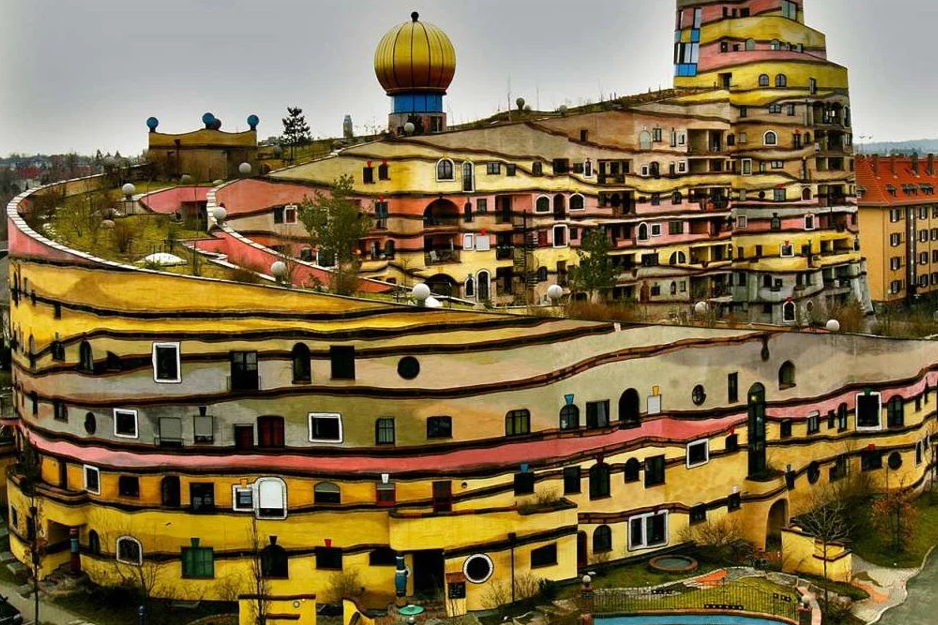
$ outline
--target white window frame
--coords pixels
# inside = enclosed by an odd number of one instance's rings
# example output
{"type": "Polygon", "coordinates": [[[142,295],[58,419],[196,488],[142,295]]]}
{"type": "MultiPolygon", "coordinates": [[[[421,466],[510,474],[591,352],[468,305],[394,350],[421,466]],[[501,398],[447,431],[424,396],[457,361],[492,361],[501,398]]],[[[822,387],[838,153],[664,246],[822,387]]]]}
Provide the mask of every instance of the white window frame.
{"type": "Polygon", "coordinates": [[[114,436],[119,438],[138,439],[139,437],[139,426],[138,411],[134,409],[115,408],[113,411],[113,428],[114,436]],[[118,413],[125,413],[132,414],[134,419],[134,434],[125,434],[119,433],[117,428],[118,418],[118,413]]]}
{"type": "Polygon", "coordinates": [[[864,393],[858,393],[855,398],[855,402],[854,407],[856,431],[882,431],[884,428],[883,408],[882,395],[879,391],[870,392],[870,396],[876,396],[878,399],[878,425],[874,426],[859,426],[859,412],[858,407],[860,398],[866,396],[864,393]]]}
{"type": "Polygon", "coordinates": [[[288,506],[287,485],[283,479],[276,477],[263,477],[256,480],[252,487],[254,492],[253,499],[255,516],[259,519],[270,520],[277,520],[286,519],[288,515],[288,506]],[[282,495],[283,505],[283,511],[282,516],[261,516],[260,512],[261,508],[261,485],[268,482],[277,483],[280,487],[282,495]]]}
{"type": "Polygon", "coordinates": [[[663,236],[662,231],[662,225],[659,223],[654,223],[649,226],[649,237],[659,237],[663,236]]]}
{"type": "Polygon", "coordinates": [[[569,232],[569,227],[566,225],[554,225],[551,230],[551,243],[553,248],[556,249],[568,248],[570,243],[569,232]],[[564,245],[555,245],[556,237],[555,232],[559,229],[564,230],[564,245]]]}
{"type": "Polygon", "coordinates": [[[118,537],[115,543],[115,559],[121,563],[136,566],[141,566],[143,561],[143,550],[142,545],[139,540],[128,535],[118,537]],[[120,545],[122,541],[130,541],[137,544],[140,560],[136,562],[120,559],[120,545]]]}
{"type": "Polygon", "coordinates": [[[487,251],[491,250],[491,243],[490,238],[488,234],[483,234],[479,233],[474,235],[474,249],[477,251],[487,251]]]}
{"type": "Polygon", "coordinates": [[[569,210],[575,212],[586,210],[586,205],[585,198],[582,194],[578,193],[573,193],[568,200],[568,211],[569,210]],[[571,199],[578,196],[583,200],[583,208],[573,209],[574,208],[569,208],[572,204],[571,199]]]}
{"type": "Polygon", "coordinates": [[[641,222],[638,226],[636,230],[636,241],[646,241],[650,240],[650,227],[646,222],[641,222]],[[642,226],[645,226],[645,229],[648,236],[644,238],[641,237],[642,226]]]}
{"type": "Polygon", "coordinates": [[[779,254],[780,258],[794,258],[794,243],[782,243],[779,247],[779,254]],[[785,253],[786,248],[788,248],[789,253],[785,253]]]}
{"type": "Polygon", "coordinates": [[[101,480],[100,469],[90,465],[83,465],[83,489],[87,492],[100,495],[101,491],[101,480]],[[90,489],[88,485],[88,472],[93,472],[97,477],[97,490],[90,489]]]}
{"type": "Polygon", "coordinates": [[[807,231],[812,231],[816,229],[816,220],[815,215],[811,214],[805,214],[804,217],[804,229],[807,231]]]}
{"type": "Polygon", "coordinates": [[[753,162],[751,158],[745,158],[741,160],[741,175],[746,176],[752,175],[752,166],[753,162]]]}
{"type": "Polygon", "coordinates": [[[649,166],[644,164],[641,168],[641,176],[644,177],[648,177],[649,175],[649,166]]]}
{"type": "Polygon", "coordinates": [[[767,130],[763,135],[763,146],[776,147],[778,146],[778,132],[773,130],[767,130]],[[768,137],[771,133],[775,138],[774,143],[768,143],[768,137]]]}
{"type": "Polygon", "coordinates": [[[738,215],[736,218],[736,229],[747,229],[748,225],[748,215],[738,215]]]}
{"type": "Polygon", "coordinates": [[[314,443],[336,444],[340,444],[344,442],[344,432],[342,420],[342,415],[339,413],[330,413],[310,412],[308,415],[308,432],[309,442],[314,443]],[[339,424],[339,436],[338,440],[319,439],[313,438],[313,428],[312,426],[314,418],[329,418],[336,419],[339,424]]]}
{"type": "Polygon", "coordinates": [[[446,158],[440,158],[434,166],[435,170],[435,178],[437,182],[456,182],[456,176],[455,163],[452,159],[446,158]],[[452,165],[453,177],[451,178],[439,178],[439,166],[443,161],[448,161],[452,165]]]}
{"type": "Polygon", "coordinates": [[[670,527],[669,518],[669,511],[665,510],[664,511],[654,512],[629,517],[626,524],[628,551],[635,551],[666,546],[669,544],[669,531],[670,527]],[[651,545],[648,544],[647,528],[646,519],[651,518],[657,516],[663,516],[665,528],[664,534],[665,538],[664,542],[651,545]],[[638,520],[640,519],[642,523],[642,534],[643,536],[641,544],[636,545],[632,543],[631,527],[633,520],[638,520]]]}
{"type": "Polygon", "coordinates": [[[475,235],[471,233],[463,233],[462,251],[473,251],[475,248],[475,235]]]}
{"type": "Polygon", "coordinates": [[[174,384],[181,383],[181,351],[179,342],[160,342],[152,344],[152,350],[151,354],[152,358],[153,375],[153,379],[155,383],[174,384]],[[177,375],[175,379],[162,379],[158,378],[157,354],[158,349],[175,349],[176,369],[177,375]]]}
{"type": "Polygon", "coordinates": [[[685,460],[686,468],[690,469],[702,466],[708,464],[710,458],[709,439],[700,439],[686,444],[685,455],[685,460]],[[705,448],[705,460],[692,464],[690,460],[690,455],[691,447],[697,446],[702,444],[705,448]]]}
{"type": "Polygon", "coordinates": [[[298,206],[294,204],[284,206],[284,218],[283,223],[289,225],[296,224],[298,219],[298,206]],[[292,218],[289,216],[292,215],[292,218]]]}
{"type": "Polygon", "coordinates": [[[238,512],[253,512],[255,505],[255,498],[253,486],[243,486],[236,484],[232,486],[232,510],[238,512]],[[238,494],[241,492],[247,492],[251,493],[251,507],[239,507],[238,502],[238,494]]]}

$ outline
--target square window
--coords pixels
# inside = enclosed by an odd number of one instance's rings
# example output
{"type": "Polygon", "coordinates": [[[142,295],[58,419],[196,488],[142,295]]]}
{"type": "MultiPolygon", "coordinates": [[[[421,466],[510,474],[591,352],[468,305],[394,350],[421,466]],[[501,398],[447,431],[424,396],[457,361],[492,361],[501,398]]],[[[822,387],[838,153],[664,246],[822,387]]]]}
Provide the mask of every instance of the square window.
{"type": "Polygon", "coordinates": [[[177,383],[181,382],[180,369],[180,348],[179,343],[154,343],[152,349],[152,358],[154,381],[160,383],[177,383]]]}
{"type": "Polygon", "coordinates": [[[132,410],[114,409],[114,432],[115,436],[125,438],[138,438],[137,417],[137,410],[132,410]]]}
{"type": "Polygon", "coordinates": [[[200,415],[194,416],[194,443],[214,443],[214,424],[212,416],[200,415]]]}
{"type": "Polygon", "coordinates": [[[284,208],[284,224],[297,224],[297,205],[289,205],[284,208]]]}
{"type": "Polygon", "coordinates": [[[648,458],[645,461],[645,487],[649,487],[659,485],[665,483],[665,456],[661,455],[648,458]]]}
{"type": "Polygon", "coordinates": [[[557,543],[553,543],[531,550],[531,569],[536,568],[557,565],[557,543]]]}
{"type": "Polygon", "coordinates": [[[139,483],[138,477],[134,476],[119,476],[118,483],[120,497],[138,498],[140,494],[139,483]]]}
{"type": "Polygon", "coordinates": [[[780,425],[780,437],[783,439],[792,437],[792,420],[783,420],[780,425]]]}
{"type": "Polygon", "coordinates": [[[342,570],[343,566],[343,554],[341,549],[328,547],[316,547],[315,552],[316,568],[320,570],[342,570]]]}
{"type": "Polygon", "coordinates": [[[159,420],[159,444],[162,446],[179,446],[183,443],[182,434],[182,419],[177,417],[161,417],[159,420]]]}
{"type": "Polygon", "coordinates": [[[437,416],[427,418],[427,439],[444,438],[452,438],[452,418],[447,416],[437,416]]]}
{"type": "Polygon", "coordinates": [[[609,426],[609,414],[610,404],[609,400],[602,400],[604,401],[587,402],[586,407],[586,421],[587,429],[597,429],[609,426]]]}
{"type": "Polygon", "coordinates": [[[687,468],[692,468],[706,464],[709,460],[709,440],[705,439],[693,442],[688,444],[686,448],[686,464],[687,468]]]}
{"type": "Polygon", "coordinates": [[[533,472],[527,471],[529,472],[516,473],[514,476],[514,495],[522,495],[533,494],[535,489],[535,476],[533,472]]]}
{"type": "Polygon", "coordinates": [[[505,425],[505,436],[516,436],[530,434],[530,413],[528,409],[511,410],[506,414],[505,425]]]}
{"type": "Polygon", "coordinates": [[[377,418],[376,425],[376,445],[395,445],[395,419],[392,417],[377,418]]]}
{"type": "Polygon", "coordinates": [[[232,510],[240,512],[254,512],[254,491],[252,487],[242,487],[236,485],[232,487],[232,510]]]}
{"type": "Polygon", "coordinates": [[[256,351],[247,352],[235,351],[230,353],[230,382],[229,386],[231,391],[247,391],[259,389],[258,363],[256,351]]]}
{"type": "Polygon", "coordinates": [[[337,413],[309,413],[309,441],[314,442],[337,443],[343,442],[343,433],[341,415],[337,413]]]}
{"type": "Polygon", "coordinates": [[[807,431],[808,435],[818,433],[820,430],[820,413],[816,412],[809,415],[807,421],[807,431]]]}
{"type": "Polygon", "coordinates": [[[741,509],[741,496],[739,492],[733,493],[728,497],[727,503],[727,507],[729,511],[733,511],[741,509]]]}
{"type": "Polygon", "coordinates": [[[881,416],[882,409],[880,393],[858,394],[856,400],[856,424],[858,430],[867,429],[882,429],[881,416]]]}
{"type": "Polygon", "coordinates": [[[693,524],[705,522],[707,517],[707,507],[703,504],[698,505],[694,506],[690,509],[690,523],[693,524]]]}
{"type": "Polygon", "coordinates": [[[185,548],[182,549],[182,577],[196,579],[210,579],[214,578],[214,553],[212,548],[198,548],[198,539],[193,539],[193,547],[185,548]]]}
{"type": "Polygon", "coordinates": [[[667,545],[668,541],[668,533],[667,529],[668,511],[658,513],[648,514],[629,518],[629,550],[633,550],[667,545]]]}
{"type": "Polygon", "coordinates": [[[352,346],[330,346],[331,375],[332,379],[341,380],[351,380],[355,379],[355,348],[352,346]]]}
{"type": "Polygon", "coordinates": [[[581,493],[581,471],[579,466],[573,467],[565,467],[563,471],[564,494],[577,494],[581,493]]]}
{"type": "Polygon", "coordinates": [[[190,507],[193,512],[211,512],[215,510],[214,487],[214,483],[190,483],[190,507]]]}
{"type": "Polygon", "coordinates": [[[84,490],[94,494],[100,494],[100,472],[98,468],[87,465],[84,465],[83,469],[84,481],[84,490]]]}
{"type": "Polygon", "coordinates": [[[370,552],[369,557],[369,566],[396,566],[397,551],[388,547],[379,547],[370,552]]]}
{"type": "Polygon", "coordinates": [[[396,504],[396,486],[393,482],[381,483],[376,484],[376,505],[381,506],[392,506],[396,504]]]}

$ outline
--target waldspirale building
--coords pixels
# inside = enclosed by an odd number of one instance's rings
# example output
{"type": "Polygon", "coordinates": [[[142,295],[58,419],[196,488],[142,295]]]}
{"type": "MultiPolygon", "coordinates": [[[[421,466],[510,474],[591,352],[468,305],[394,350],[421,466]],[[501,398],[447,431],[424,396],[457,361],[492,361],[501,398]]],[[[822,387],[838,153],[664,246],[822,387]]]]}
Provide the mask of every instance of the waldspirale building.
{"type": "MultiPolygon", "coordinates": [[[[34,499],[23,495],[21,471],[7,474],[11,550],[24,563],[39,543],[44,574],[68,563],[100,583],[117,583],[125,567],[149,567],[158,578],[155,594],[185,599],[224,599],[251,592],[256,547],[272,596],[327,596],[336,572],[357,572],[367,606],[385,606],[394,599],[395,562],[400,555],[409,571],[407,595],[463,597],[468,610],[487,608],[495,586],[512,589],[521,577],[567,581],[596,564],[636,559],[684,546],[696,525],[731,517],[751,541],[762,547],[825,485],[865,471],[878,488],[920,487],[933,478],[938,359],[933,343],[821,332],[618,324],[502,314],[466,308],[434,309],[373,298],[349,298],[285,286],[255,285],[158,272],[105,260],[50,240],[25,222],[38,191],[22,193],[8,206],[16,419],[20,448],[36,450],[42,475],[34,499]]],[[[211,229],[220,243],[250,242],[257,253],[301,238],[288,219],[291,203],[345,172],[355,171],[363,197],[389,203],[386,232],[376,233],[377,250],[394,240],[395,259],[368,259],[364,266],[373,276],[394,280],[396,254],[412,258],[415,276],[438,285],[455,269],[432,240],[460,237],[458,268],[490,273],[489,298],[497,295],[499,236],[517,237],[517,216],[552,232],[549,245],[525,249],[557,280],[559,262],[574,262],[572,230],[585,227],[632,228],[636,239],[618,238],[616,257],[685,253],[687,263],[639,263],[623,280],[708,282],[733,274],[733,286],[771,307],[773,321],[788,303],[798,306],[865,289],[847,170],[816,169],[818,162],[850,156],[790,145],[795,131],[848,135],[845,71],[823,60],[823,38],[804,26],[800,2],[691,3],[679,1],[677,86],[687,94],[626,108],[475,129],[388,138],[267,176],[224,185],[208,192],[209,215],[223,202],[228,218],[211,229]],[[663,225],[679,213],[686,231],[646,242],[637,235],[663,225]],[[774,77],[788,75],[788,86],[763,88],[748,81],[753,65],[774,77]],[[740,170],[743,161],[777,154],[784,166],[740,170]],[[794,120],[759,107],[795,100],[794,120]],[[810,245],[818,254],[775,255],[773,247],[810,245]],[[466,192],[465,162],[488,164],[466,192]],[[689,197],[704,184],[707,201],[671,203],[671,193],[689,197]],[[473,210],[447,223],[457,196],[473,210]],[[448,208],[424,221],[430,194],[448,208]],[[620,216],[598,203],[618,193],[620,216]],[[722,73],[733,73],[728,89],[708,83],[722,73]],[[841,116],[813,118],[815,103],[841,116]],[[781,147],[759,144],[773,131],[781,147]],[[537,212],[543,196],[550,201],[549,215],[537,212]],[[663,205],[638,201],[658,193],[663,205]]],[[[433,117],[441,108],[409,91],[397,115],[433,117]]],[[[95,181],[63,182],[54,189],[65,196],[86,193],[95,181]]],[[[414,25],[400,31],[428,37],[414,25]]]]}

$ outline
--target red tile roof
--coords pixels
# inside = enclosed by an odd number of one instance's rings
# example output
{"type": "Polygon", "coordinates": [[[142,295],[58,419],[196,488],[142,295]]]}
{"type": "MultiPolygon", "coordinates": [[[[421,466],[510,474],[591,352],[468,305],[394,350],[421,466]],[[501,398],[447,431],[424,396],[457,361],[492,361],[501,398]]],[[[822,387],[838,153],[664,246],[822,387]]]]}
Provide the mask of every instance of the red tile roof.
{"type": "Polygon", "coordinates": [[[858,194],[858,203],[861,207],[866,206],[934,204],[938,202],[938,196],[934,193],[938,185],[938,163],[932,156],[920,158],[905,156],[873,156],[860,156],[856,160],[856,178],[858,194]]]}

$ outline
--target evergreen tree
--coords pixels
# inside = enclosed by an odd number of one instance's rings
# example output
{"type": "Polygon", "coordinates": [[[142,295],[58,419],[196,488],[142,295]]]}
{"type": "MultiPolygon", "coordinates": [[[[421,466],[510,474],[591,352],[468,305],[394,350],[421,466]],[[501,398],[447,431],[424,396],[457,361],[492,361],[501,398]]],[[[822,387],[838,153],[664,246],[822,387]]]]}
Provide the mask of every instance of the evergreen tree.
{"type": "Polygon", "coordinates": [[[358,253],[359,240],[366,236],[372,227],[372,220],[366,213],[362,213],[359,204],[351,198],[353,191],[353,178],[348,175],[344,175],[333,182],[328,194],[316,190],[313,200],[306,197],[300,207],[300,219],[309,233],[312,246],[318,248],[320,264],[334,265],[332,291],[344,295],[352,295],[357,289],[359,260],[358,253]]]}
{"type": "Polygon", "coordinates": [[[617,272],[610,257],[611,245],[604,229],[600,228],[586,232],[577,253],[580,262],[573,273],[574,290],[589,293],[590,300],[597,290],[603,299],[615,284],[617,272]]]}
{"type": "Polygon", "coordinates": [[[282,119],[284,129],[284,133],[281,142],[291,147],[291,162],[295,157],[295,147],[304,145],[311,140],[310,129],[305,119],[302,108],[298,107],[287,107],[288,116],[282,119]]]}

